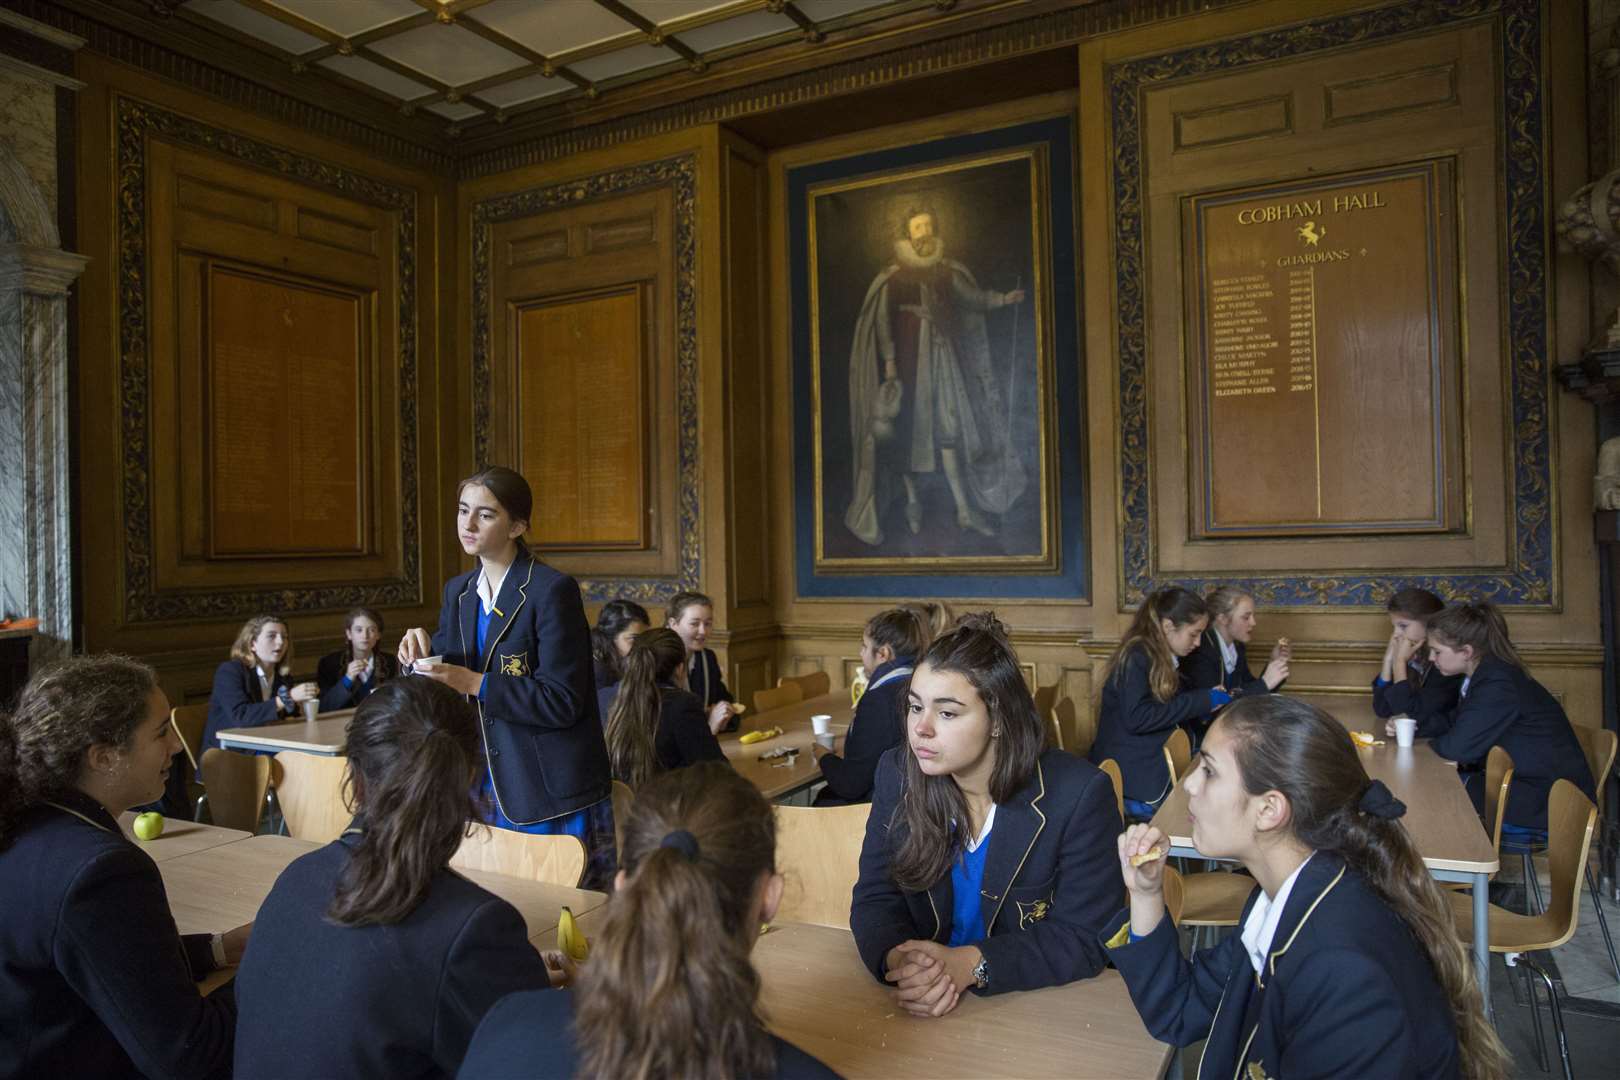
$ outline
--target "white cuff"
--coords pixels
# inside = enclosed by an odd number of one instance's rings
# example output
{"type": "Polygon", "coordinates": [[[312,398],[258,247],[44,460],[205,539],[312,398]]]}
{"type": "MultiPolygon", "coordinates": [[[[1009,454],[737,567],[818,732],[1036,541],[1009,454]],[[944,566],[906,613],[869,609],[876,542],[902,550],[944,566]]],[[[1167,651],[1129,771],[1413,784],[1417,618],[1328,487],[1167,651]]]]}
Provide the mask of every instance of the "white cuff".
{"type": "Polygon", "coordinates": [[[228,966],[223,941],[223,934],[215,933],[210,935],[210,945],[214,964],[218,969],[228,966]]]}

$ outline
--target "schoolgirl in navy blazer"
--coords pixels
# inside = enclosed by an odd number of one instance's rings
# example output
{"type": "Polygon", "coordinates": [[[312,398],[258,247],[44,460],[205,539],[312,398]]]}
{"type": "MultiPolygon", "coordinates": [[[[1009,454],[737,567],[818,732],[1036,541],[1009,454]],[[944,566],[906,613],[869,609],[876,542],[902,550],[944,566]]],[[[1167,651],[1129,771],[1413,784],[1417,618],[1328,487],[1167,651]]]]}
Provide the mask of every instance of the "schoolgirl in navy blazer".
{"type": "Polygon", "coordinates": [[[1105,679],[1100,697],[1098,731],[1088,756],[1094,764],[1112,758],[1121,770],[1124,797],[1152,806],[1162,801],[1172,786],[1163,750],[1166,739],[1179,726],[1207,714],[1229,699],[1218,687],[1183,691],[1162,702],[1154,695],[1150,683],[1150,659],[1143,648],[1135,648],[1120,660],[1117,672],[1105,679]]]}
{"type": "Polygon", "coordinates": [[[357,681],[347,675],[346,670],[349,660],[344,652],[340,651],[323,656],[317,668],[317,682],[321,690],[321,711],[355,707],[383,681],[399,676],[398,659],[383,652],[373,652],[371,674],[367,678],[357,681]]]}
{"type": "Polygon", "coordinates": [[[1392,683],[1376,677],[1373,682],[1373,703],[1375,714],[1382,719],[1404,714],[1418,720],[1420,734],[1426,725],[1432,730],[1436,719],[1455,709],[1463,680],[1461,675],[1448,676],[1437,671],[1427,657],[1414,657],[1407,665],[1406,678],[1392,683]]]}
{"type": "Polygon", "coordinates": [[[262,685],[255,669],[234,658],[220,664],[215,673],[202,745],[203,749],[219,746],[217,734],[220,730],[283,723],[298,719],[298,715],[289,705],[288,694],[295,681],[277,672],[270,676],[271,693],[269,699],[264,699],[262,685]]]}
{"type": "MultiPolygon", "coordinates": [[[[729,762],[710,728],[700,702],[692,693],[669,684],[660,684],[659,689],[659,715],[654,738],[654,752],[660,769],[668,770],[706,761],[729,762]]],[[[623,682],[597,690],[599,707],[604,724],[623,682]]]]}
{"type": "Polygon", "coordinates": [[[818,760],[826,786],[816,799],[816,805],[836,805],[866,802],[872,799],[878,762],[885,753],[904,743],[904,696],[914,661],[908,657],[902,657],[880,665],[872,672],[868,686],[857,705],[840,754],[818,754],[818,760]]]}
{"type": "MultiPolygon", "coordinates": [[[[988,937],[975,943],[988,962],[989,980],[982,993],[1035,989],[1090,977],[1103,969],[1107,962],[1096,936],[1119,903],[1122,890],[1114,863],[1114,839],[1120,827],[1111,781],[1090,763],[1055,748],[1041,753],[1033,774],[1012,799],[997,805],[987,853],[979,906],[988,937]]],[[[904,796],[900,760],[910,750],[903,744],[885,753],[880,760],[849,920],[862,960],[879,980],[884,980],[888,951],[909,940],[948,942],[952,932],[953,886],[949,873],[925,891],[908,893],[894,883],[889,865],[904,833],[897,812],[904,796]]]]}

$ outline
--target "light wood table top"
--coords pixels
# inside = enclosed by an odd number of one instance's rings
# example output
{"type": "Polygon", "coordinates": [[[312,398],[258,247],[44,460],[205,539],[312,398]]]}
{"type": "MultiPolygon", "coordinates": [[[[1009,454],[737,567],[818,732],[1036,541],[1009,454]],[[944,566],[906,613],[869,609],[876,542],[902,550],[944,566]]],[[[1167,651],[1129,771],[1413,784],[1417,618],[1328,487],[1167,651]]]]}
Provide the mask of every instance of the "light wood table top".
{"type": "Polygon", "coordinates": [[[821,772],[810,748],[814,741],[811,716],[824,713],[832,717],[831,730],[841,734],[848,729],[853,713],[848,690],[839,690],[788,706],[757,714],[744,712],[738,732],[721,736],[719,740],[722,749],[737,772],[755,784],[768,800],[779,798],[821,781],[821,772]],[[743,733],[781,727],[784,733],[774,738],[744,745],[738,740],[743,733]],[[800,751],[790,759],[759,761],[760,754],[786,746],[800,751]]]}
{"type": "MultiPolygon", "coordinates": [[[[1460,779],[1455,766],[1436,755],[1424,739],[1407,749],[1397,747],[1393,736],[1384,736],[1384,720],[1375,715],[1369,698],[1300,695],[1304,699],[1332,714],[1351,731],[1365,731],[1384,741],[1384,745],[1358,750],[1370,778],[1381,780],[1408,808],[1402,820],[1429,870],[1471,874],[1495,873],[1500,861],[1460,779]]],[[[1169,835],[1173,848],[1193,847],[1184,783],[1179,782],[1153,819],[1153,824],[1169,835]]]]}
{"type": "MultiPolygon", "coordinates": [[[[296,858],[323,845],[282,836],[256,836],[169,859],[159,864],[174,917],[181,933],[222,932],[254,920],[263,901],[283,870],[296,858]]],[[[489,872],[457,870],[463,876],[513,904],[525,921],[531,939],[555,930],[562,906],[567,905],[577,914],[593,910],[606,902],[606,894],[546,884],[489,872]]]]}
{"type": "Polygon", "coordinates": [[[346,743],[347,725],[355,709],[342,709],[323,713],[313,722],[302,720],[254,727],[223,729],[217,733],[222,745],[228,749],[250,749],[276,752],[295,751],[333,756],[341,754],[346,743]]]}
{"type": "Polygon", "coordinates": [[[133,821],[138,815],[131,810],[119,815],[119,824],[124,834],[151,857],[156,863],[215,847],[247,839],[252,835],[248,832],[166,817],[162,834],[158,838],[148,841],[139,839],[133,832],[133,821]]]}
{"type": "Polygon", "coordinates": [[[1065,986],[982,997],[966,994],[951,1015],[936,1019],[913,1018],[895,1006],[891,990],[876,982],[861,962],[849,931],[801,924],[777,924],[761,938],[752,955],[763,982],[762,1004],[771,1030],[849,1078],[1042,1077],[1107,1076],[1113,1078],[1161,1076],[1172,1049],[1148,1036],[1118,972],[1108,969],[1096,977],[1065,986]]]}

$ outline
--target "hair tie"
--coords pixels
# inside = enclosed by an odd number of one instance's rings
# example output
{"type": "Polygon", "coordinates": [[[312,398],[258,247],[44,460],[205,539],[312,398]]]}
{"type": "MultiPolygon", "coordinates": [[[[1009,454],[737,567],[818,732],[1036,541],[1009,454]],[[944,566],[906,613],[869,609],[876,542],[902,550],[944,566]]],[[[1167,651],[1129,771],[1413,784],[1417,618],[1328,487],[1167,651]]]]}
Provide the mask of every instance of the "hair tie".
{"type": "Polygon", "coordinates": [[[688,861],[696,862],[700,854],[700,848],[697,838],[689,831],[682,829],[678,829],[667,834],[660,843],[660,848],[670,848],[679,851],[688,861]]]}
{"type": "Polygon", "coordinates": [[[1403,816],[1407,809],[1405,804],[1393,795],[1381,780],[1372,780],[1364,790],[1358,802],[1359,812],[1385,820],[1394,820],[1403,816]]]}

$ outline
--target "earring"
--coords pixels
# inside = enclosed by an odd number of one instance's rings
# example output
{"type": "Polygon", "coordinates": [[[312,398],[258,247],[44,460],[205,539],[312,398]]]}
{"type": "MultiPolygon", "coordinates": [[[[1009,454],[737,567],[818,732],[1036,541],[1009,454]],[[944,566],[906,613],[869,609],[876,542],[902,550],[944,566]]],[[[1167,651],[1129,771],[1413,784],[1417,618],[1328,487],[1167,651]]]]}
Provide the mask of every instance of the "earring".
{"type": "Polygon", "coordinates": [[[999,726],[997,726],[992,728],[991,737],[994,738],[999,737],[1000,731],[999,726]]]}

